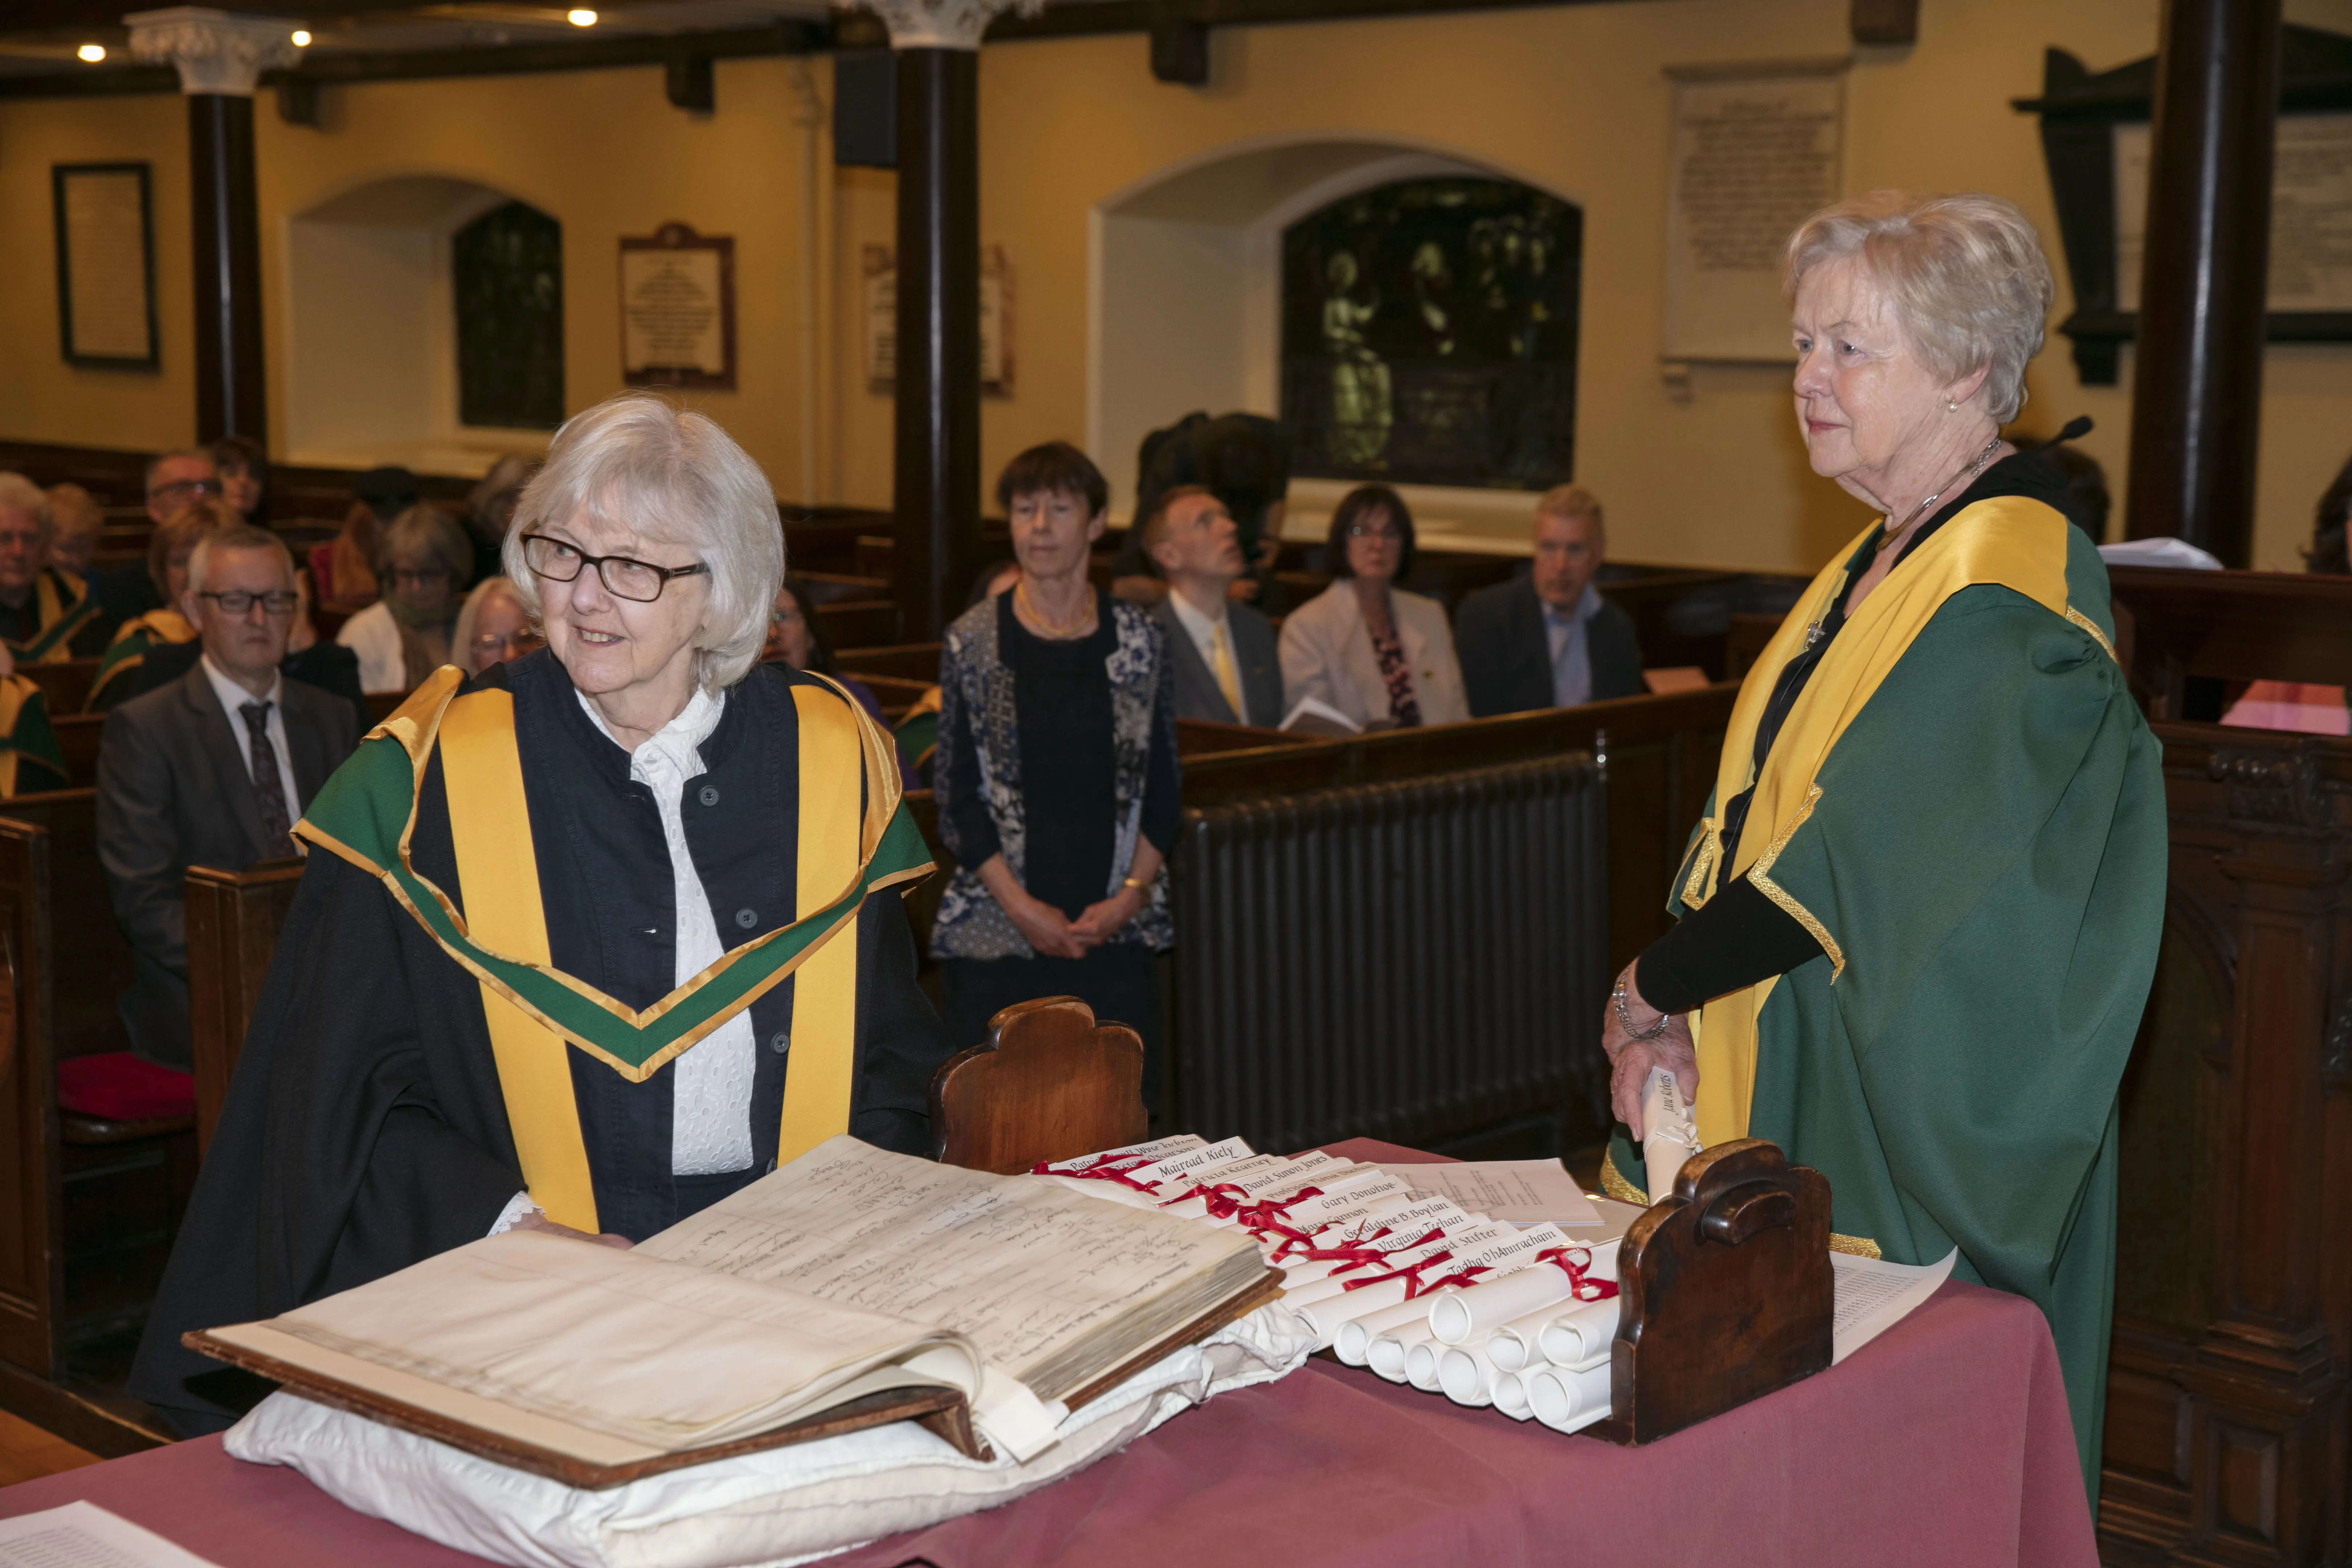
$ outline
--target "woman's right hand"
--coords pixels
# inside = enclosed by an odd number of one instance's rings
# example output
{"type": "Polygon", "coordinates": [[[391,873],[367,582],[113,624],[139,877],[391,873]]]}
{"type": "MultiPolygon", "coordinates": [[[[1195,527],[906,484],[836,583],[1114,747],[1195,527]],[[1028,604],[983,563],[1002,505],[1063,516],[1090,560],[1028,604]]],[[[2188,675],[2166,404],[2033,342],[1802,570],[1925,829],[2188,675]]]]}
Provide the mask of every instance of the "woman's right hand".
{"type": "Polygon", "coordinates": [[[999,903],[1018,931],[1040,956],[1076,959],[1086,956],[1087,945],[1063,910],[1030,895],[1024,889],[1014,889],[1010,896],[1000,895],[999,903]]]}

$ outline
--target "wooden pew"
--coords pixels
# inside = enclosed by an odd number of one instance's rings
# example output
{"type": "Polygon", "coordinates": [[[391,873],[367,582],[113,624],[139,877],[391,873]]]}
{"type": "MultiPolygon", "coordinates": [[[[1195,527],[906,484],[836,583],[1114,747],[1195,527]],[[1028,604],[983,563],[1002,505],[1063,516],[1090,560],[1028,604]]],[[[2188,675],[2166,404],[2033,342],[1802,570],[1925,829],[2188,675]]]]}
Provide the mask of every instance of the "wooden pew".
{"type": "Polygon", "coordinates": [[[263,862],[242,872],[194,866],[186,874],[186,926],[198,1148],[200,1154],[208,1145],[304,864],[299,858],[263,862]]]}
{"type": "Polygon", "coordinates": [[[828,644],[837,649],[845,647],[863,647],[887,644],[898,637],[899,623],[898,605],[892,600],[871,598],[820,603],[814,610],[826,634],[828,644]]]}
{"type": "Polygon", "coordinates": [[[74,713],[52,716],[52,722],[68,782],[74,787],[94,784],[105,714],[74,713]]]}
{"type": "MultiPolygon", "coordinates": [[[[148,1411],[120,1393],[120,1381],[194,1173],[193,1132],[127,1142],[82,1118],[60,1116],[57,1100],[57,1063],[69,1054],[68,1032],[86,1028],[93,1003],[111,1016],[120,975],[87,968],[89,942],[72,923],[88,918],[87,790],[11,801],[0,821],[0,977],[9,1005],[0,1023],[0,1405],[78,1445],[110,1457],[170,1440],[148,1411]]],[[[118,1019],[111,1038],[74,1040],[101,1050],[122,1047],[118,1019]]]]}
{"type": "Polygon", "coordinates": [[[19,664],[16,671],[33,680],[45,693],[51,720],[83,712],[97,674],[99,659],[95,657],[51,663],[19,664]]]}
{"type": "Polygon", "coordinates": [[[2303,574],[2191,571],[2116,566],[2108,571],[2117,613],[2117,653],[2150,720],[2180,719],[2186,713],[2187,682],[2200,678],[2242,682],[2268,679],[2352,687],[2352,578],[2303,574]]]}
{"type": "Polygon", "coordinates": [[[835,666],[845,674],[864,678],[870,675],[917,680],[927,686],[939,683],[941,644],[936,643],[864,647],[836,645],[835,666]]]}

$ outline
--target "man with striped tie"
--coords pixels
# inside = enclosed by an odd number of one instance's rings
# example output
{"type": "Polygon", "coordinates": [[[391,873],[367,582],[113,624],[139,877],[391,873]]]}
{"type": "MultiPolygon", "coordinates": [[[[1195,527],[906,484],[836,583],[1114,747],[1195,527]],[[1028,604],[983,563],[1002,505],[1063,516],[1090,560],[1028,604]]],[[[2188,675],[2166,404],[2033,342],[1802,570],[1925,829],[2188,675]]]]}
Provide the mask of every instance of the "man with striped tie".
{"type": "Polygon", "coordinates": [[[1177,718],[1268,727],[1279,725],[1284,716],[1282,680],[1274,629],[1265,616],[1252,606],[1229,599],[1228,589],[1244,569],[1235,522],[1223,502],[1204,486],[1184,484],[1164,492],[1140,525],[1140,545],[1169,584],[1171,592],[1152,612],[1169,637],[1177,718]]]}
{"type": "Polygon", "coordinates": [[[296,853],[288,833],[311,798],[357,742],[352,705],[327,691],[285,678],[279,669],[297,607],[291,556],[278,536],[256,528],[234,525],[204,537],[191,555],[181,610],[198,629],[204,654],[184,677],[114,709],[104,728],[98,769],[97,837],[113,910],[133,952],[133,981],[121,1003],[135,1054],[159,1066],[187,1070],[190,1045],[183,879],[192,864],[235,869],[296,853]]]}

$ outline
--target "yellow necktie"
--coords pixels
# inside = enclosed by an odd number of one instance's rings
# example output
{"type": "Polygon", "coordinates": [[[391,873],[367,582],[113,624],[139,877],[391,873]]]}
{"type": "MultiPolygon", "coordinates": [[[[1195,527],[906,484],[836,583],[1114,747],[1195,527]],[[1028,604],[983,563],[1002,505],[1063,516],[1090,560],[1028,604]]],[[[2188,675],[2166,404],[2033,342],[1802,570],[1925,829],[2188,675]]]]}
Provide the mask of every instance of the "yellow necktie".
{"type": "Polygon", "coordinates": [[[1212,626],[1213,671],[1218,686],[1232,710],[1237,722],[1247,723],[1247,719],[1234,666],[1228,647],[1224,623],[1217,623],[1212,626]]]}

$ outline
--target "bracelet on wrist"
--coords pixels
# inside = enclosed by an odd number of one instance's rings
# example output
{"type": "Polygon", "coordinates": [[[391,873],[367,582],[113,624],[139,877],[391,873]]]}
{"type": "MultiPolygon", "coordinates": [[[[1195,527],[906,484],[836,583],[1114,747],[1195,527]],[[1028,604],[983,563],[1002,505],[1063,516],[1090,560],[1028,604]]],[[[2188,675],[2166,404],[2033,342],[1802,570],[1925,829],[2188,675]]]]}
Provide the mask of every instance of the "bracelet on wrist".
{"type": "Polygon", "coordinates": [[[1646,1027],[1636,1028],[1630,1015],[1625,980],[1621,975],[1612,991],[1612,1001],[1620,1022],[1629,1038],[1634,1041],[1647,1041],[1660,1037],[1672,1023],[1673,1015],[1663,1013],[1646,1027]]]}

